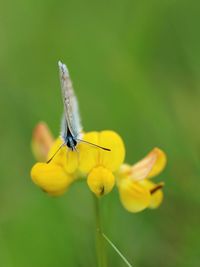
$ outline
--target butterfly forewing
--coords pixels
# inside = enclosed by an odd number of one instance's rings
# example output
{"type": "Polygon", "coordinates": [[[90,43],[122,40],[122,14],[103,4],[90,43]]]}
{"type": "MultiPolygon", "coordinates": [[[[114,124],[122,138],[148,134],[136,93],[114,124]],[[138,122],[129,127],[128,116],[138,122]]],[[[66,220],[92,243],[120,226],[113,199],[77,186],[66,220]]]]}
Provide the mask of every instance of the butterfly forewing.
{"type": "Polygon", "coordinates": [[[67,128],[69,129],[71,133],[75,138],[79,138],[82,128],[80,121],[79,111],[78,108],[78,104],[76,96],[75,96],[71,80],[70,79],[69,73],[67,68],[66,65],[60,62],[58,63],[59,67],[60,77],[62,96],[63,97],[64,109],[64,115],[62,123],[62,134],[66,134],[67,132],[67,128]]]}

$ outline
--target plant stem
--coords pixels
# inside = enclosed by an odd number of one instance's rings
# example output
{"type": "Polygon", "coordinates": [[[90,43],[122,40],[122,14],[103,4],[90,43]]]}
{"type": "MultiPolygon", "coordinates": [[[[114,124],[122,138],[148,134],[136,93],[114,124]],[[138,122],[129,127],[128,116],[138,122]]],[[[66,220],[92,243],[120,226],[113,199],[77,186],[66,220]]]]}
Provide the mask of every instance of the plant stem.
{"type": "Polygon", "coordinates": [[[104,239],[102,235],[101,220],[100,211],[99,200],[95,195],[94,198],[95,212],[96,230],[96,243],[97,257],[98,267],[105,267],[107,266],[106,262],[106,258],[105,249],[104,239]]]}

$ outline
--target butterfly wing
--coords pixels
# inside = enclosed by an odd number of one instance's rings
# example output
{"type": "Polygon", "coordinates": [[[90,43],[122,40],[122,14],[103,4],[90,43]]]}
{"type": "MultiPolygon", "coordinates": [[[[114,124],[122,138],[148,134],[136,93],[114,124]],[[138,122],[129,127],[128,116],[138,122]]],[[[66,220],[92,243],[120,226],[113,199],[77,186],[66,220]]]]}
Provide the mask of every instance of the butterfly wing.
{"type": "Polygon", "coordinates": [[[62,95],[64,106],[64,116],[62,124],[62,134],[67,133],[67,128],[69,129],[72,135],[76,138],[78,138],[82,130],[79,113],[78,102],[76,96],[75,96],[72,84],[69,74],[68,70],[65,64],[64,64],[59,61],[58,65],[59,65],[60,78],[62,95]]]}

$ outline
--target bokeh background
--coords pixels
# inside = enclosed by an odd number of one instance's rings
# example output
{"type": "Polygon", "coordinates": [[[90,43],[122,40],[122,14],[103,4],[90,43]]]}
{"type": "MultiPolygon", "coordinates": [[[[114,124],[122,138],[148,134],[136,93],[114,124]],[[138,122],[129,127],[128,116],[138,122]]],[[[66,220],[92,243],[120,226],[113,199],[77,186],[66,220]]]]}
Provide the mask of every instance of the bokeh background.
{"type": "MultiPolygon", "coordinates": [[[[200,37],[199,33],[200,19],[199,15],[200,1],[168,0],[145,0],[141,1],[129,0],[92,1],[52,0],[38,1],[6,1],[0,0],[0,119],[1,123],[0,140],[0,267],[15,267],[96,266],[94,236],[92,195],[84,182],[76,184],[61,198],[50,198],[32,183],[30,177],[30,170],[35,161],[31,152],[30,145],[32,130],[37,123],[42,120],[47,122],[56,137],[59,133],[60,119],[63,109],[61,99],[57,62],[59,58],[68,64],[79,101],[85,131],[93,130],[112,129],[120,133],[126,144],[126,160],[131,163],[137,161],[155,146],[161,147],[168,154],[168,165],[165,171],[156,181],[164,180],[166,185],[164,189],[165,197],[163,205],[155,211],[149,210],[136,214],[127,213],[121,205],[116,189],[101,201],[104,229],[107,234],[136,267],[196,267],[200,265],[200,192],[200,63],[200,37]]],[[[112,249],[107,246],[109,266],[121,267],[126,266],[112,249]]]]}

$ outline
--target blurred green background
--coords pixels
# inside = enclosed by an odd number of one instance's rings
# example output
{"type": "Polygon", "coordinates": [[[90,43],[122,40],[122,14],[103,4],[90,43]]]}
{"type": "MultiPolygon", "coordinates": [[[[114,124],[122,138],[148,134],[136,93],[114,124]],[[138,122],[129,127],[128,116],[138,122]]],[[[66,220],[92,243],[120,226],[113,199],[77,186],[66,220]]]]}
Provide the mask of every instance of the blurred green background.
{"type": "MultiPolygon", "coordinates": [[[[58,59],[63,60],[69,67],[79,101],[83,124],[86,131],[93,130],[112,129],[120,133],[126,144],[126,160],[131,163],[136,162],[155,146],[161,147],[168,154],[168,165],[165,171],[156,181],[164,180],[166,185],[164,189],[165,197],[163,205],[155,211],[149,210],[136,214],[127,213],[120,204],[117,189],[102,199],[102,203],[104,231],[123,252],[135,267],[193,267],[200,266],[200,193],[200,121],[200,37],[199,33],[200,19],[199,15],[200,1],[167,0],[81,1],[23,1],[0,1],[0,97],[1,141],[0,164],[1,168],[0,187],[0,267],[15,267],[96,266],[94,240],[93,209],[91,193],[84,182],[76,184],[61,198],[50,198],[32,183],[30,177],[30,170],[35,161],[31,153],[30,142],[33,128],[41,120],[46,121],[56,137],[59,133],[62,106],[57,64],[58,59]]],[[[111,248],[107,246],[109,266],[121,267],[126,266],[111,248]]]]}

